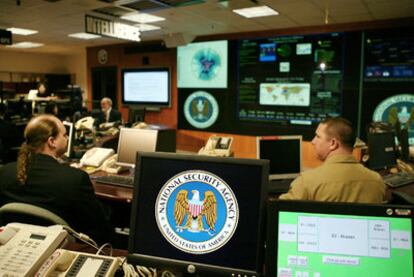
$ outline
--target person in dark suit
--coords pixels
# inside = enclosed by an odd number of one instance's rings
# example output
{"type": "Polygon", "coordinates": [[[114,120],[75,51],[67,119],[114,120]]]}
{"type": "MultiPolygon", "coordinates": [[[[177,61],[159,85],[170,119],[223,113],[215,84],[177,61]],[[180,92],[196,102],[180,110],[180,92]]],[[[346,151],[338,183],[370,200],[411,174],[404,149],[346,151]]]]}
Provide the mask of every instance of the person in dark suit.
{"type": "Polygon", "coordinates": [[[121,116],[120,112],[112,108],[113,103],[111,99],[107,97],[104,97],[101,101],[100,103],[101,107],[101,111],[96,121],[95,122],[95,126],[98,126],[103,123],[117,122],[121,123],[121,116]]]}
{"type": "Polygon", "coordinates": [[[108,207],[103,206],[95,196],[93,187],[88,174],[80,169],[76,169],[64,164],[59,163],[57,159],[65,153],[68,139],[65,127],[59,119],[52,115],[43,114],[33,118],[29,122],[24,133],[25,142],[21,146],[17,162],[10,163],[0,168],[0,205],[12,202],[21,202],[36,205],[51,211],[63,218],[75,230],[86,234],[100,243],[110,241],[114,230],[109,224],[110,212],[108,207]]]}

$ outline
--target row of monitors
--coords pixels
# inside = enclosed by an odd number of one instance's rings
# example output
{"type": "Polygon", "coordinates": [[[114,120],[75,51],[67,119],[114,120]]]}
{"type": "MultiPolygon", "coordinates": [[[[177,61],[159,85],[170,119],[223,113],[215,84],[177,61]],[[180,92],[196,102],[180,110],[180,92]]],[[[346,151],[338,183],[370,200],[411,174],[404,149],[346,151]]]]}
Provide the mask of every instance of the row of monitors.
{"type": "Polygon", "coordinates": [[[413,207],[402,206],[320,202],[278,201],[269,203],[266,217],[266,205],[269,163],[265,160],[227,158],[187,155],[172,153],[138,153],[136,157],[135,180],[131,214],[128,261],[133,264],[150,266],[190,276],[372,276],[413,276],[413,207]]]}
{"type": "MultiPolygon", "coordinates": [[[[257,159],[270,159],[270,166],[269,175],[270,179],[295,178],[302,170],[302,156],[301,154],[302,136],[267,136],[265,137],[257,137],[257,159]]],[[[133,167],[135,162],[135,152],[140,151],[153,152],[157,151],[174,152],[176,147],[169,144],[175,143],[174,140],[169,143],[160,143],[158,130],[152,130],[125,128],[121,128],[117,149],[119,165],[133,167]]],[[[65,155],[70,158],[73,147],[74,134],[73,123],[69,122],[62,122],[67,129],[68,139],[68,147],[65,155]]]]}
{"type": "MultiPolygon", "coordinates": [[[[155,144],[147,145],[146,153],[140,152],[135,158],[135,152],[131,147],[139,141],[155,142],[157,138],[155,130],[138,130],[122,128],[118,148],[119,162],[136,161],[134,195],[132,204],[131,227],[128,258],[130,262],[198,275],[230,275],[255,276],[264,274],[262,265],[265,257],[266,276],[359,276],[373,273],[377,276],[409,276],[413,275],[412,208],[376,205],[281,201],[270,203],[267,213],[267,237],[264,233],[266,223],[265,210],[269,172],[269,161],[263,160],[224,158],[182,155],[170,153],[155,153],[155,144]]],[[[272,152],[271,143],[285,149],[297,149],[300,157],[300,137],[258,137],[259,152],[272,152]]],[[[289,157],[291,153],[287,152],[281,157],[289,157]]]]}

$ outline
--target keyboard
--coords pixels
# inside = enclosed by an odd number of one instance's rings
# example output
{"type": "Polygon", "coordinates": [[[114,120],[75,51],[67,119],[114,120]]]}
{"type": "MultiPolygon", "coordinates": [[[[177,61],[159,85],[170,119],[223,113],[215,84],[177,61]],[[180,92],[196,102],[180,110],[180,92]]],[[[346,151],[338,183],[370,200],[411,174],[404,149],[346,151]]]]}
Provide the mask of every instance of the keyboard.
{"type": "Polygon", "coordinates": [[[382,177],[385,184],[393,188],[395,188],[410,184],[414,184],[414,174],[406,172],[400,172],[393,174],[389,174],[382,177]]]}
{"type": "Polygon", "coordinates": [[[96,182],[100,183],[113,185],[118,186],[134,188],[134,178],[131,176],[111,175],[106,175],[104,176],[99,176],[94,179],[96,182]]]}

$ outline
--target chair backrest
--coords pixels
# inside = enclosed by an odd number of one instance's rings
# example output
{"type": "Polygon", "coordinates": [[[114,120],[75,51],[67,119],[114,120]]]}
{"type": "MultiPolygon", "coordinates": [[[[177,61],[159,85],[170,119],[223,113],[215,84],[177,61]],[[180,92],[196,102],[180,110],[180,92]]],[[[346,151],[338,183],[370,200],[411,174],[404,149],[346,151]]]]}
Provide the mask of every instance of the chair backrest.
{"type": "Polygon", "coordinates": [[[0,207],[0,224],[4,225],[11,222],[18,222],[37,225],[47,226],[56,224],[69,226],[69,224],[63,219],[49,210],[31,204],[23,203],[11,202],[0,207]]]}

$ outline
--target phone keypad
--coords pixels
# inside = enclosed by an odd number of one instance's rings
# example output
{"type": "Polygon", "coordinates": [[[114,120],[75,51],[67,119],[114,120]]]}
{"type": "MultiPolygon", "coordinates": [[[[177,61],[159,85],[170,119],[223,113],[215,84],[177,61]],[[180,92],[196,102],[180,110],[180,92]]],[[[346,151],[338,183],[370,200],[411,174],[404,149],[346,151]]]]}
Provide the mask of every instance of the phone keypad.
{"type": "Polygon", "coordinates": [[[36,259],[40,244],[38,241],[28,239],[19,241],[13,246],[6,246],[0,247],[0,273],[4,274],[1,276],[16,277],[22,276],[26,271],[26,269],[30,267],[36,259]]]}

